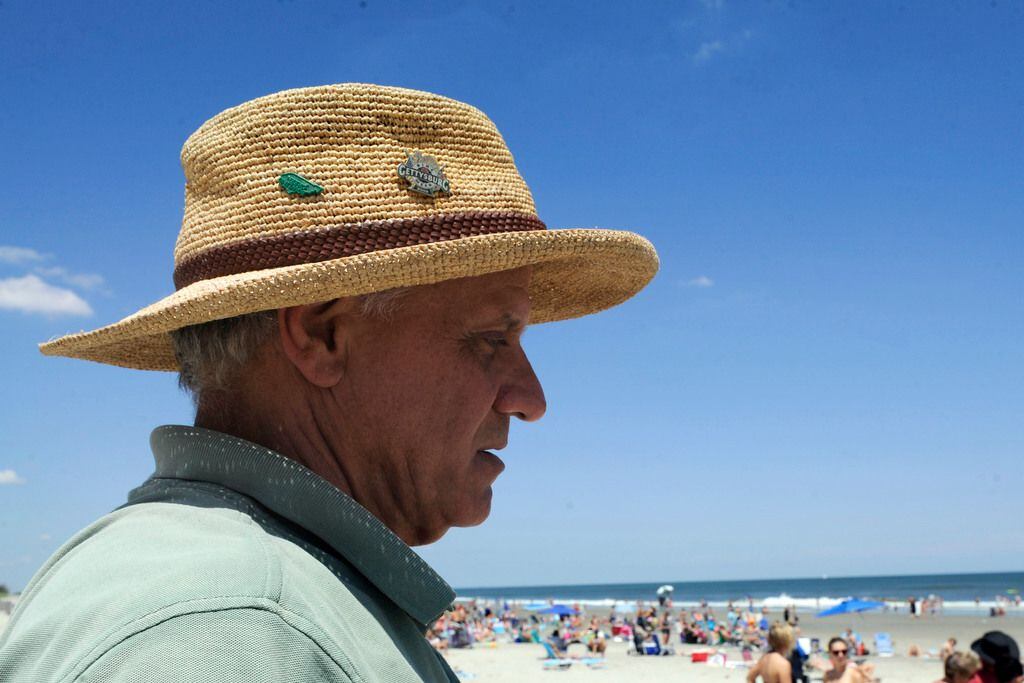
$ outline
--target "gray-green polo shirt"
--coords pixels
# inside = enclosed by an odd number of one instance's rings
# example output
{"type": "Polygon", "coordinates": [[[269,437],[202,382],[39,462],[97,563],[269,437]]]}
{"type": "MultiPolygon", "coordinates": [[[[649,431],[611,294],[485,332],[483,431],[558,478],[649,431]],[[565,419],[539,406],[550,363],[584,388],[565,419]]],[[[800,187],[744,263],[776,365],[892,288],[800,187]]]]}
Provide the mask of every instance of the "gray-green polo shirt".
{"type": "Polygon", "coordinates": [[[455,593],[417,554],[358,503],[303,466],[267,449],[221,433],[191,427],[167,426],[154,430],[151,441],[157,465],[153,476],[130,494],[128,504],[81,531],[50,558],[28,585],[0,641],[0,679],[3,683],[208,681],[285,683],[317,681],[455,681],[457,677],[424,638],[425,628],[451,604],[455,593]]]}

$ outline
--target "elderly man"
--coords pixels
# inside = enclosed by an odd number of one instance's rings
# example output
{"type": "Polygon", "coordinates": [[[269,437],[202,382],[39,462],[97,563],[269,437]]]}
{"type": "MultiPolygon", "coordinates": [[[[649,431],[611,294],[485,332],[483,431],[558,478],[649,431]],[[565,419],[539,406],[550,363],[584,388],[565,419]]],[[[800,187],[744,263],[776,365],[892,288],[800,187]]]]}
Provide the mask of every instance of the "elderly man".
{"type": "Polygon", "coordinates": [[[143,369],[176,370],[196,402],[195,427],[161,426],[152,435],[156,473],[129,495],[127,504],[79,533],[52,556],[28,586],[0,644],[0,681],[440,681],[457,679],[424,637],[427,626],[450,606],[455,594],[408,546],[437,541],[450,527],[480,524],[489,514],[492,484],[505,466],[494,452],[506,446],[511,418],[538,420],[546,410],[543,392],[520,342],[526,324],[586,315],[621,303],[653,278],[658,262],[651,244],[630,232],[546,229],[498,131],[481,111],[429,93],[364,85],[342,85],[287,91],[246,103],[212,118],[187,140],[181,157],[187,180],[185,215],[175,252],[175,293],[114,325],[43,344],[42,352],[143,369]]]}

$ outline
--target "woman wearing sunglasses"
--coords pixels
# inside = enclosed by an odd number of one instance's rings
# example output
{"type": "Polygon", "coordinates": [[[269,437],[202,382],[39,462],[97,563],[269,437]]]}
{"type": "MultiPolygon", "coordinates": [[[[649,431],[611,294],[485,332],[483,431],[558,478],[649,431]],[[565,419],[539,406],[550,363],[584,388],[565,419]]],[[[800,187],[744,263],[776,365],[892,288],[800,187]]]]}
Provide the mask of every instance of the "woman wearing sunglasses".
{"type": "Polygon", "coordinates": [[[823,679],[827,683],[835,682],[842,683],[868,683],[874,680],[874,667],[870,664],[858,665],[850,661],[850,646],[846,640],[837,636],[830,640],[828,646],[829,657],[832,669],[826,672],[823,679]]]}

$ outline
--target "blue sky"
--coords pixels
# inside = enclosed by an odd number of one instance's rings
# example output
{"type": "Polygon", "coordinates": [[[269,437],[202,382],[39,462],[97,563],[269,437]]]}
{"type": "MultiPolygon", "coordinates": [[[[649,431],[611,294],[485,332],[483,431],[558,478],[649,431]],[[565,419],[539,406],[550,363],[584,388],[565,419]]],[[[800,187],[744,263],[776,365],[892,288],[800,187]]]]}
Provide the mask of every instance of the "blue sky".
{"type": "Polygon", "coordinates": [[[807,2],[531,3],[284,2],[216,3],[46,3],[5,0],[0,7],[0,160],[0,352],[5,380],[0,396],[0,582],[19,589],[64,539],[118,504],[152,469],[147,436],[154,425],[191,420],[191,407],[172,377],[38,355],[38,341],[112,322],[171,292],[171,252],[184,204],[179,146],[207,117],[248,99],[291,87],[353,81],[423,88],[469,102],[486,111],[502,131],[549,227],[611,227],[637,230],[656,243],[663,270],[641,296],[601,316],[530,329],[525,342],[547,392],[549,412],[540,423],[514,427],[490,520],[481,527],[455,531],[422,552],[455,586],[1020,570],[1024,449],[1024,137],[1022,133],[1024,4],[1004,2],[811,3],[807,2]]]}

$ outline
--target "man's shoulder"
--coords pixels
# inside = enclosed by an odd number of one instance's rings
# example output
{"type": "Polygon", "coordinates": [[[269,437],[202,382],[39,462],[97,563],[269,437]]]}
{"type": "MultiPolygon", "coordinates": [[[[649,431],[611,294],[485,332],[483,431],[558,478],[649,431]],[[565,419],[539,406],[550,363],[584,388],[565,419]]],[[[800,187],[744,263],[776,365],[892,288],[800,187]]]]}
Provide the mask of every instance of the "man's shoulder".
{"type": "Polygon", "coordinates": [[[69,540],[43,566],[26,589],[0,643],[4,655],[47,662],[46,668],[60,670],[114,641],[150,627],[151,623],[189,613],[228,609],[274,607],[281,591],[280,561],[267,533],[247,515],[231,509],[198,507],[168,503],[147,503],[126,507],[101,518],[69,540]]]}
{"type": "MultiPolygon", "coordinates": [[[[155,658],[173,663],[184,671],[203,671],[202,680],[237,680],[203,664],[211,648],[219,652],[243,635],[253,664],[263,662],[283,643],[296,671],[332,670],[330,675],[308,674],[308,680],[377,680],[375,672],[388,672],[387,680],[446,679],[444,669],[411,620],[387,601],[367,601],[353,575],[326,567],[315,548],[305,548],[274,532],[274,525],[254,514],[231,509],[158,502],[133,505],[106,516],[75,536],[50,559],[23,594],[9,627],[0,638],[0,680],[61,681],[87,670],[91,680],[109,680],[97,672],[118,671],[110,680],[138,680],[131,672],[155,658]]],[[[245,667],[232,667],[228,656],[216,670],[247,671],[245,667]]],[[[281,673],[270,664],[257,667],[267,675],[281,673]]]]}
{"type": "Polygon", "coordinates": [[[101,518],[69,540],[43,567],[29,586],[29,600],[35,600],[32,594],[54,591],[74,598],[114,601],[124,604],[152,600],[154,604],[144,604],[141,609],[184,598],[241,595],[276,598],[274,574],[279,573],[279,563],[269,543],[266,532],[246,514],[228,508],[207,508],[169,503],[144,503],[123,508],[101,518]]]}

